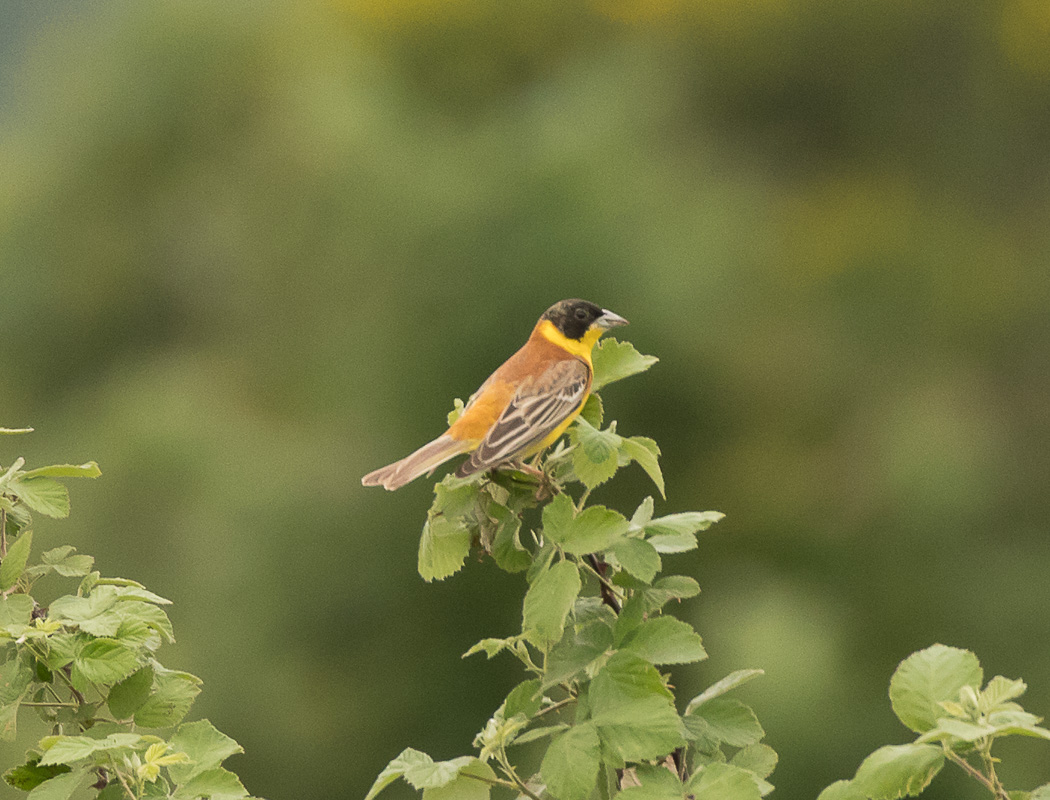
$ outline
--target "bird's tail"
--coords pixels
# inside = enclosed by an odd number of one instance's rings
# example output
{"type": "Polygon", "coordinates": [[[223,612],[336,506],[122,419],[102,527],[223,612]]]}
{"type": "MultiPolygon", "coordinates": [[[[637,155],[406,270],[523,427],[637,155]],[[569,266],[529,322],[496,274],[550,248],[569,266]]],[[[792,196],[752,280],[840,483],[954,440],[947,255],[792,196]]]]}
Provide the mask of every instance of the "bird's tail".
{"type": "Polygon", "coordinates": [[[457,455],[468,452],[476,446],[476,441],[454,439],[446,433],[402,459],[366,475],[362,479],[363,486],[380,486],[392,492],[423,474],[431,471],[444,462],[457,455]]]}

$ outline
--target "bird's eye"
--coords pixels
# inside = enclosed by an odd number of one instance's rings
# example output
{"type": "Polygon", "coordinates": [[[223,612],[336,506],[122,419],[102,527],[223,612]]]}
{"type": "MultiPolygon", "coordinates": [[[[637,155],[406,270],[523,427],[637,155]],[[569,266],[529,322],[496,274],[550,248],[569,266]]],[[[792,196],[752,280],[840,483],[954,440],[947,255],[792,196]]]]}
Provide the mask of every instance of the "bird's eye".
{"type": "Polygon", "coordinates": [[[575,318],[582,321],[588,318],[588,312],[583,308],[577,308],[575,311],[575,318]]]}

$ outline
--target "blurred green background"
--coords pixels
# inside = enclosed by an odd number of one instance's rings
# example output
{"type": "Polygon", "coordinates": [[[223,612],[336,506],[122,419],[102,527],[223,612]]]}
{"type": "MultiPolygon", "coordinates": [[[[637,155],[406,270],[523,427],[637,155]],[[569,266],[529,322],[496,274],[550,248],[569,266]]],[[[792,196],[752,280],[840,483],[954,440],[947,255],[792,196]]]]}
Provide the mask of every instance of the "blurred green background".
{"type": "MultiPolygon", "coordinates": [[[[516,633],[524,581],[475,562],[444,584],[425,585],[415,573],[416,546],[431,487],[422,480],[393,495],[360,487],[359,477],[437,435],[454,397],[465,397],[522,341],[541,311],[559,298],[582,295],[631,319],[624,336],[662,361],[655,369],[605,392],[606,409],[623,433],[652,435],[661,443],[669,497],[657,510],[719,509],[728,515],[695,552],[666,565],[697,577],[705,593],[680,609],[703,633],[711,660],[674,674],[684,698],[735,668],[762,666],[768,675],[744,689],[781,756],[775,797],[804,800],[853,770],[872,748],[909,738],[890,711],[885,688],[899,659],[936,641],[976,650],[988,673],[1028,679],[1027,708],[1050,715],[1050,6],[1043,0],[947,1],[727,0],[182,2],[55,2],[4,2],[0,21],[0,425],[37,427],[33,436],[4,439],[0,462],[100,461],[103,479],[72,484],[72,520],[38,524],[42,544],[72,542],[110,574],[133,577],[171,599],[178,643],[163,661],[205,678],[196,709],[247,748],[231,765],[254,793],[276,800],[361,797],[385,762],[409,744],[442,759],[461,755],[520,673],[511,661],[458,658],[478,638],[516,633]]],[[[1006,748],[1005,779],[1025,789],[1050,779],[1045,742],[1006,748]]],[[[652,489],[637,468],[597,495],[628,513],[652,489]]],[[[938,779],[930,799],[984,796],[955,775],[938,779]]],[[[23,748],[3,747],[9,765],[23,748]]]]}

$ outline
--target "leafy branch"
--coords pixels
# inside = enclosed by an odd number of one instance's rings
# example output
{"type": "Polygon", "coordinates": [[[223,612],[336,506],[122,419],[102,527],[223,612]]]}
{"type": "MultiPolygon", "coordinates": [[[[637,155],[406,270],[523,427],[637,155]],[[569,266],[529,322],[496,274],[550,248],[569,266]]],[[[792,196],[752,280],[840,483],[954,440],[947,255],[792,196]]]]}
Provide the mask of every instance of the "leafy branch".
{"type": "Polygon", "coordinates": [[[938,644],[907,657],[896,670],[890,682],[890,701],[899,720],[919,736],[913,743],[881,747],[865,759],[852,780],[836,782],[823,791],[817,800],[875,800],[918,796],[950,761],[985,788],[995,800],[1050,800],[1050,783],[1029,792],[1006,790],[995,770],[998,759],[991,754],[994,743],[1008,736],[1022,736],[1050,740],[1050,730],[1040,726],[1041,719],[1023,709],[1016,701],[1028,688],[1023,681],[994,676],[982,689],[983,671],[974,653],[938,644]]]}
{"type": "MultiPolygon", "coordinates": [[[[29,792],[31,800],[65,800],[88,784],[100,800],[243,798],[249,796],[237,776],[220,765],[242,748],[206,721],[182,722],[200,690],[201,680],[190,673],[166,669],[157,659],[158,648],[175,640],[165,607],[171,603],[131,579],[103,577],[94,567],[94,559],[67,544],[43,552],[38,563],[31,563],[33,513],[60,519],[69,515],[69,493],[60,478],[100,476],[98,464],[54,465],[24,471],[25,459],[17,458],[0,476],[0,740],[15,740],[20,710],[37,714],[52,731],[27,752],[25,763],[7,770],[2,776],[11,787],[29,792]],[[76,582],[71,593],[56,595],[46,607],[39,603],[38,583],[51,584],[53,578],[76,582]]],[[[31,429],[0,429],[0,434],[26,433],[31,429]]]]}
{"type": "MultiPolygon", "coordinates": [[[[445,579],[461,569],[472,549],[492,558],[501,569],[526,576],[521,631],[504,638],[483,638],[464,655],[510,653],[522,663],[528,677],[512,689],[474,740],[475,754],[440,762],[410,747],[392,760],[378,777],[365,800],[370,800],[398,778],[423,792],[424,800],[487,800],[497,791],[532,800],[582,800],[621,797],[625,800],[757,800],[774,788],[766,781],[778,758],[761,740],[765,733],[750,707],[723,695],[762,672],[758,670],[737,671],[679,708],[668,677],[658,667],[699,662],[707,657],[701,638],[690,624],[663,612],[669,603],[697,596],[700,587],[691,577],[660,575],[665,557],[697,548],[697,536],[723,517],[719,512],[690,512],[654,517],[654,499],[645,497],[629,518],[603,505],[588,505],[592,491],[631,463],[641,466],[664,496],[658,445],[647,437],[622,435],[613,421],[605,426],[602,399],[593,393],[568,435],[544,460],[526,469],[509,468],[466,479],[447,477],[438,484],[421,536],[418,568],[424,580],[445,579]],[[539,762],[538,771],[523,771],[513,753],[533,753],[526,763],[539,762]]],[[[607,340],[594,350],[595,390],[648,369],[657,359],[639,354],[630,344],[607,340]]]]}

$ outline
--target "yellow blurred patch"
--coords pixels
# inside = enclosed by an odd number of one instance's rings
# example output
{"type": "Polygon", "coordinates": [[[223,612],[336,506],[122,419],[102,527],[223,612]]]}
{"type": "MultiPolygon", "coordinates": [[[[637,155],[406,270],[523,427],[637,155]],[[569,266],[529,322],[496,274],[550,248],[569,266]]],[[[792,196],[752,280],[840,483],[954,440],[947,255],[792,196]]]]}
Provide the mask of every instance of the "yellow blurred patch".
{"type": "Polygon", "coordinates": [[[1004,7],[1000,32],[1002,49],[1010,63],[1029,74],[1037,76],[1050,77],[1050,3],[1045,0],[1008,0],[1004,7]]]}
{"type": "Polygon", "coordinates": [[[624,22],[637,23],[665,20],[671,18],[686,18],[692,21],[723,29],[747,28],[772,16],[779,16],[787,8],[795,4],[798,0],[753,0],[743,3],[738,0],[591,0],[591,5],[602,15],[624,22]]]}

